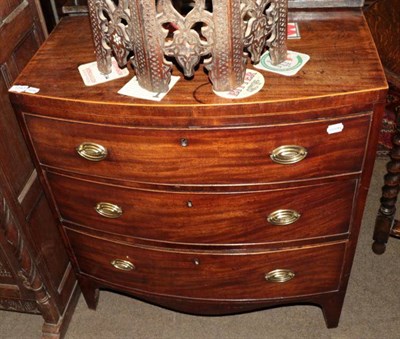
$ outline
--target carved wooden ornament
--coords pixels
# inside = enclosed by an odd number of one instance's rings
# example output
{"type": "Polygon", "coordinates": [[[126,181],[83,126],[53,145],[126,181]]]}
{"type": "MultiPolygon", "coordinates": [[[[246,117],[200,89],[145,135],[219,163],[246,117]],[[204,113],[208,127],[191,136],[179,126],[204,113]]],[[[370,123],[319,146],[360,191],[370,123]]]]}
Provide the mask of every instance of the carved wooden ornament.
{"type": "Polygon", "coordinates": [[[154,92],[166,92],[170,81],[172,66],[171,58],[177,62],[186,77],[193,76],[195,67],[203,60],[215,91],[230,91],[242,85],[245,75],[247,58],[250,53],[252,63],[258,63],[263,52],[268,48],[273,64],[278,64],[286,59],[287,0],[115,0],[88,0],[89,9],[98,67],[101,73],[107,74],[111,72],[111,56],[114,55],[121,68],[131,61],[134,67],[138,81],[141,87],[154,92]]]}

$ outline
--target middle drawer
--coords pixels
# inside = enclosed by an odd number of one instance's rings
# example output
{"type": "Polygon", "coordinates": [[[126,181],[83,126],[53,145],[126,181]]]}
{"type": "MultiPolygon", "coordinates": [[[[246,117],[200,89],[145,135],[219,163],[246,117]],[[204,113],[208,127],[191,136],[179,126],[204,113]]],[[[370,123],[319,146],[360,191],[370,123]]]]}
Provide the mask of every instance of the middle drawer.
{"type": "Polygon", "coordinates": [[[176,192],[143,190],[78,179],[68,176],[48,172],[48,178],[62,219],[98,230],[138,238],[169,242],[200,244],[236,244],[267,243],[307,239],[347,233],[349,228],[354,194],[357,180],[349,180],[302,187],[246,192],[231,192],[227,193],[215,192],[176,192]]]}

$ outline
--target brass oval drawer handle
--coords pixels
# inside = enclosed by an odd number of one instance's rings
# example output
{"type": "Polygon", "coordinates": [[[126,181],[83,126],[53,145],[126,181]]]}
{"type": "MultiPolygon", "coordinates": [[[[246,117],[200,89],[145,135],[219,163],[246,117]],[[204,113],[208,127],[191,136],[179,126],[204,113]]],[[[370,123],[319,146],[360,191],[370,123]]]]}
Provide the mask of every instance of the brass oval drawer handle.
{"type": "Polygon", "coordinates": [[[302,215],[298,212],[294,210],[286,209],[281,209],[275,211],[268,215],[267,220],[270,224],[277,226],[283,226],[292,224],[298,220],[301,216],[302,215]]]}
{"type": "Polygon", "coordinates": [[[108,153],[107,149],[103,146],[102,145],[90,142],[82,142],[76,149],[76,150],[79,155],[87,160],[92,161],[100,161],[106,158],[108,153]]]}
{"type": "Polygon", "coordinates": [[[294,145],[283,145],[273,150],[270,156],[273,162],[286,165],[293,164],[302,161],[307,155],[307,151],[305,147],[294,145]]]}
{"type": "Polygon", "coordinates": [[[104,217],[109,218],[119,218],[123,213],[122,208],[117,205],[106,202],[100,202],[96,204],[95,209],[97,213],[104,217]]]}
{"type": "Polygon", "coordinates": [[[278,283],[283,283],[288,281],[294,278],[296,274],[292,271],[287,269],[277,269],[270,272],[265,275],[265,279],[269,282],[278,283]]]}
{"type": "Polygon", "coordinates": [[[134,264],[129,261],[121,259],[114,259],[111,263],[116,269],[124,271],[130,271],[135,269],[135,268],[134,264]]]}

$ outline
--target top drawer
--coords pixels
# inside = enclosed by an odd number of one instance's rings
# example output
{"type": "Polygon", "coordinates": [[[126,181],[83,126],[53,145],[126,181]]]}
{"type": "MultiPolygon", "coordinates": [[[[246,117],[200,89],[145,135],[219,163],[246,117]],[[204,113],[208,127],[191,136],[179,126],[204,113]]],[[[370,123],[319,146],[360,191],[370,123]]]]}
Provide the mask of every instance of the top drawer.
{"type": "Polygon", "coordinates": [[[370,115],[361,115],[344,119],[334,119],[287,125],[214,129],[164,129],[124,127],[51,119],[25,114],[26,123],[37,155],[41,164],[83,174],[153,183],[182,184],[232,184],[277,182],[307,179],[360,171],[362,166],[366,141],[370,123],[370,115]],[[77,149],[81,146],[82,153],[89,158],[94,155],[96,161],[88,160],[78,154],[77,149]],[[283,165],[280,161],[289,162],[283,165]]]}

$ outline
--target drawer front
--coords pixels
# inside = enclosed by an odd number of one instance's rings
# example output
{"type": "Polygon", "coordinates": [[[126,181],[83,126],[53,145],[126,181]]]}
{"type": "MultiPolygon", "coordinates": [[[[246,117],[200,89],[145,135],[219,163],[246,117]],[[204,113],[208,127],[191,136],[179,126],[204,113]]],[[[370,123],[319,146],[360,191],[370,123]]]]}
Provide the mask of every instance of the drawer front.
{"type": "Polygon", "coordinates": [[[338,290],[346,243],[340,243],[299,249],[268,252],[226,254],[219,252],[184,252],[147,249],[109,241],[69,230],[66,230],[80,270],[80,272],[101,279],[122,287],[158,294],[197,298],[218,299],[257,299],[291,297],[338,290]],[[278,283],[279,278],[286,281],[278,283]]]}
{"type": "Polygon", "coordinates": [[[360,171],[363,161],[365,145],[371,117],[366,115],[340,120],[327,120],[294,125],[275,126],[255,128],[237,128],[208,130],[184,129],[173,130],[128,128],[63,121],[25,115],[27,126],[37,154],[42,164],[84,174],[153,183],[186,184],[233,184],[277,182],[313,178],[360,171]],[[77,147],[82,155],[99,161],[87,160],[76,152],[77,147]],[[282,160],[290,164],[275,163],[282,160]]]}
{"type": "Polygon", "coordinates": [[[62,219],[103,231],[141,238],[172,242],[211,244],[263,243],[314,238],[344,233],[348,232],[356,181],[351,180],[307,187],[244,193],[208,193],[149,191],[125,188],[76,179],[67,176],[48,173],[48,179],[52,188],[62,219]]]}

